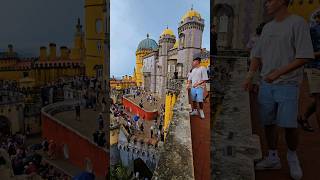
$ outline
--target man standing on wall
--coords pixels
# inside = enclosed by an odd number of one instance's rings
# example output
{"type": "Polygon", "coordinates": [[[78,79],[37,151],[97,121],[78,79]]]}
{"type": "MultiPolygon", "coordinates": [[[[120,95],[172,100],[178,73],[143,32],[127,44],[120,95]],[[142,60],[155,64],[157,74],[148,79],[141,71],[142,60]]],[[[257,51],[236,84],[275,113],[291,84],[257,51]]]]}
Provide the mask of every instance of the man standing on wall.
{"type": "Polygon", "coordinates": [[[294,179],[301,179],[303,174],[300,165],[296,151],[298,144],[298,134],[297,123],[299,95],[299,85],[301,82],[303,74],[303,66],[309,60],[314,58],[313,48],[308,25],[303,18],[296,15],[292,15],[288,11],[289,0],[267,0],[266,5],[268,14],[272,16],[273,20],[265,25],[260,38],[253,53],[253,57],[247,77],[244,83],[244,87],[246,90],[250,87],[254,73],[258,70],[258,67],[262,65],[260,75],[262,78],[260,85],[258,98],[260,119],[265,129],[267,144],[269,149],[268,156],[256,164],[256,169],[280,169],[281,165],[277,150],[277,146],[278,132],[277,127],[285,128],[285,136],[288,148],[287,157],[291,177],[294,179]]]}
{"type": "Polygon", "coordinates": [[[199,102],[199,108],[200,118],[202,119],[206,118],[205,117],[203,110],[204,90],[206,83],[207,79],[208,81],[207,69],[204,67],[200,66],[201,59],[200,57],[196,57],[195,59],[194,57],[193,64],[192,62],[193,67],[192,71],[189,73],[188,77],[187,88],[190,89],[191,87],[191,97],[193,104],[193,109],[190,115],[198,115],[198,112],[197,105],[199,102]]]}

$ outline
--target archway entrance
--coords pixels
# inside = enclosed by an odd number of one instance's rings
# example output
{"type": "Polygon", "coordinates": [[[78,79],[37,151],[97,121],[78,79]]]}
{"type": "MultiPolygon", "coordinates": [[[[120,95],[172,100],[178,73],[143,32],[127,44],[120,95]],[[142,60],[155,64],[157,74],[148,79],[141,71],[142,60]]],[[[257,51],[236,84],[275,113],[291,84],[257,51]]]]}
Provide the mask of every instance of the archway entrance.
{"type": "Polygon", "coordinates": [[[11,134],[11,126],[10,122],[8,118],[4,116],[0,116],[0,139],[4,138],[3,137],[11,134]]]}
{"type": "Polygon", "coordinates": [[[136,175],[137,171],[139,173],[139,177],[144,179],[145,178],[151,179],[153,175],[149,168],[148,167],[145,163],[141,158],[139,158],[134,160],[134,172],[136,175]]]}

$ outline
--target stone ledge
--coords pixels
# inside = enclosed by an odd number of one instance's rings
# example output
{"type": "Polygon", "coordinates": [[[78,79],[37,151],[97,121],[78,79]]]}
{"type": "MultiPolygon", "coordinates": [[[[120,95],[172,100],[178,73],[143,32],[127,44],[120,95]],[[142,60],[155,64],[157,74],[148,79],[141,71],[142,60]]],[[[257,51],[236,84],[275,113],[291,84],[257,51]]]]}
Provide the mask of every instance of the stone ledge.
{"type": "Polygon", "coordinates": [[[245,77],[247,68],[247,63],[242,56],[237,59],[232,58],[231,56],[232,62],[228,58],[217,62],[217,65],[222,68],[225,68],[230,77],[229,79],[224,81],[225,91],[225,95],[222,104],[222,110],[215,120],[213,127],[214,127],[211,135],[212,143],[212,177],[215,179],[224,179],[228,180],[239,179],[244,179],[246,180],[255,179],[254,160],[259,159],[261,155],[260,137],[252,133],[252,128],[250,114],[249,97],[248,93],[243,90],[241,86],[241,83],[245,77]]]}
{"type": "Polygon", "coordinates": [[[188,102],[188,98],[185,81],[183,84],[175,106],[173,111],[173,117],[169,127],[169,129],[164,146],[160,151],[160,159],[157,167],[155,171],[152,179],[155,180],[169,179],[178,180],[191,180],[195,179],[194,174],[193,157],[192,148],[191,129],[189,111],[191,108],[188,102]]]}

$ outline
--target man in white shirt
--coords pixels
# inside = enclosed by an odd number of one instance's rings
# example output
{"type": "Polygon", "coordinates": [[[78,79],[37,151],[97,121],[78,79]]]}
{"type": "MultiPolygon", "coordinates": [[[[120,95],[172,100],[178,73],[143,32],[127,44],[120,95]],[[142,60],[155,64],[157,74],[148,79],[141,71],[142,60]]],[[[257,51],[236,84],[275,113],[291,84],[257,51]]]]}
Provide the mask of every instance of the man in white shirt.
{"type": "Polygon", "coordinates": [[[199,103],[199,108],[200,118],[203,119],[205,118],[203,110],[203,109],[204,90],[206,82],[208,79],[207,71],[205,67],[200,66],[201,59],[200,57],[196,57],[195,59],[194,57],[193,64],[192,62],[193,67],[192,71],[189,73],[188,77],[187,88],[190,89],[191,87],[191,96],[193,103],[193,109],[190,115],[197,115],[198,113],[197,107],[197,103],[199,103]]]}
{"type": "Polygon", "coordinates": [[[303,65],[314,58],[313,48],[308,25],[303,18],[296,15],[290,14],[288,10],[289,0],[266,0],[266,9],[269,15],[273,16],[273,20],[266,24],[263,29],[262,33],[252,54],[253,58],[250,65],[250,69],[244,83],[244,87],[247,91],[252,84],[253,76],[261,66],[260,76],[262,77],[259,87],[259,93],[258,98],[260,119],[265,131],[268,148],[268,155],[255,165],[256,170],[277,169],[281,169],[281,162],[277,152],[278,132],[278,127],[285,129],[285,136],[288,149],[287,154],[287,159],[291,177],[296,180],[300,180],[303,174],[296,151],[298,147],[298,129],[297,120],[299,108],[299,89],[301,81],[303,77],[303,65]]]}

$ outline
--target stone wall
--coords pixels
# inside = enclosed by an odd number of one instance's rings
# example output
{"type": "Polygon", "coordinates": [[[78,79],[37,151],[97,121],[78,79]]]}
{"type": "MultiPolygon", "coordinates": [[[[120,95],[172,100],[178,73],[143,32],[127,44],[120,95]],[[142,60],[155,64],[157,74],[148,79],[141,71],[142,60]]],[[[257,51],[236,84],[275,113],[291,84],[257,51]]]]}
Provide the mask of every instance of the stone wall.
{"type": "Polygon", "coordinates": [[[224,98],[221,105],[221,113],[217,115],[213,125],[213,129],[211,134],[212,154],[212,175],[213,179],[255,179],[254,170],[254,160],[261,157],[260,142],[259,137],[253,134],[252,135],[252,130],[250,116],[249,94],[242,89],[241,84],[245,77],[247,69],[247,57],[230,58],[224,57],[225,58],[218,57],[217,62],[217,68],[225,70],[222,72],[218,72],[220,78],[224,78],[223,82],[224,90],[224,98]]]}
{"type": "Polygon", "coordinates": [[[101,176],[105,176],[107,173],[107,167],[109,163],[109,150],[100,147],[89,138],[83,135],[75,129],[73,127],[69,126],[53,116],[60,112],[68,111],[73,110],[75,104],[79,102],[71,100],[72,101],[65,101],[51,104],[42,108],[41,114],[42,126],[42,137],[45,137],[50,140],[52,139],[57,145],[56,149],[58,158],[65,159],[69,162],[83,170],[87,169],[86,164],[86,160],[91,161],[93,170],[96,175],[101,176]],[[66,159],[64,152],[65,146],[69,155],[68,159],[66,159]]]}
{"type": "Polygon", "coordinates": [[[192,146],[191,131],[190,118],[189,114],[191,107],[189,103],[187,91],[186,86],[186,82],[183,82],[180,89],[180,93],[177,100],[173,110],[173,117],[170,124],[168,134],[167,134],[164,146],[160,149],[160,157],[158,165],[154,173],[153,180],[172,179],[190,180],[195,178],[194,175],[193,159],[192,146]]]}

